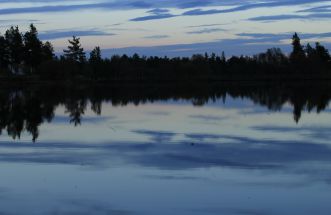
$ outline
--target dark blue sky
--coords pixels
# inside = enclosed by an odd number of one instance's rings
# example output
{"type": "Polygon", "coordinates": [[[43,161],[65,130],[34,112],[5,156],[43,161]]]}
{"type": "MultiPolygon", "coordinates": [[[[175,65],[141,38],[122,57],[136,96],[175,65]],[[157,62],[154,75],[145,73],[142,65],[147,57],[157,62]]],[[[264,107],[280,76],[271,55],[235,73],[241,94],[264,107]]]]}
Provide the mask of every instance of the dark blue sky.
{"type": "Polygon", "coordinates": [[[136,52],[147,55],[190,55],[197,52],[215,52],[219,53],[224,50],[228,55],[237,54],[252,54],[273,46],[282,47],[285,52],[289,50],[290,37],[293,32],[299,32],[305,42],[320,41],[330,47],[331,37],[329,26],[331,15],[331,1],[327,0],[267,0],[263,2],[255,0],[234,0],[230,1],[210,0],[86,0],[65,0],[60,1],[42,0],[0,0],[0,30],[1,34],[9,25],[18,25],[25,31],[28,24],[32,22],[36,24],[40,32],[41,39],[52,41],[57,51],[61,51],[66,45],[67,39],[73,35],[81,36],[85,49],[90,49],[97,45],[103,47],[105,54],[124,53],[131,53],[136,52]]]}

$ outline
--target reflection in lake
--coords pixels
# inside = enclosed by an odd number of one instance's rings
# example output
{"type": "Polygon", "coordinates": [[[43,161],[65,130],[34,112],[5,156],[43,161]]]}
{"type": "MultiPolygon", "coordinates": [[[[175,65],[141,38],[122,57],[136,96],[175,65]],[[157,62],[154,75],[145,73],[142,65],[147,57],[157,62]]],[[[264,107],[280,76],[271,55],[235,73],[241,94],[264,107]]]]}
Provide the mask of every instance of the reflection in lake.
{"type": "Polygon", "coordinates": [[[300,119],[302,111],[310,111],[315,110],[319,113],[327,107],[331,98],[331,86],[315,83],[313,86],[305,84],[293,85],[258,85],[244,83],[239,85],[223,84],[200,86],[179,86],[165,87],[151,86],[147,87],[139,86],[113,87],[83,87],[79,88],[61,87],[36,87],[6,88],[1,90],[0,99],[0,126],[1,130],[7,130],[8,135],[12,136],[13,139],[20,138],[22,131],[28,131],[32,136],[34,141],[38,138],[39,132],[38,127],[45,122],[51,122],[54,117],[54,112],[58,106],[65,106],[65,112],[70,118],[69,122],[76,126],[80,124],[88,105],[91,104],[89,108],[98,115],[101,115],[102,103],[110,103],[114,106],[124,106],[130,104],[141,105],[141,104],[165,101],[184,101],[192,103],[195,106],[202,106],[206,104],[223,102],[225,105],[229,99],[246,99],[251,101],[260,106],[266,107],[271,111],[280,111],[285,105],[292,106],[294,119],[297,123],[300,119]]]}
{"type": "Polygon", "coordinates": [[[153,86],[99,87],[15,87],[2,89],[0,93],[0,124],[2,131],[0,138],[0,168],[2,175],[0,185],[0,214],[52,214],[227,214],[232,215],[253,214],[270,215],[315,214],[328,215],[331,208],[329,202],[331,195],[331,134],[329,101],[331,97],[331,86],[324,84],[259,85],[247,83],[235,84],[159,87],[153,86]]]}

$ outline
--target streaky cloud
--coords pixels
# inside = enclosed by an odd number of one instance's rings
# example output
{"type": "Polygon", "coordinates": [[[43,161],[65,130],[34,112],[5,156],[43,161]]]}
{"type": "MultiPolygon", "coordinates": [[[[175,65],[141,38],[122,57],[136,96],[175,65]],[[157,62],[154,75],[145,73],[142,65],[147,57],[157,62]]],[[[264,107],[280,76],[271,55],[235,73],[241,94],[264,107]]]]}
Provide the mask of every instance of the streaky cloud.
{"type": "Polygon", "coordinates": [[[148,39],[161,39],[168,38],[171,36],[167,35],[153,35],[149,36],[146,36],[143,38],[148,39]]]}
{"type": "Polygon", "coordinates": [[[142,21],[155,20],[164,19],[176,17],[176,15],[170,14],[166,13],[168,14],[161,14],[151,15],[139,17],[131,19],[129,20],[131,21],[138,22],[142,21]]]}
{"type": "Polygon", "coordinates": [[[93,30],[89,29],[91,30],[60,30],[48,31],[40,33],[40,38],[43,40],[52,40],[56,39],[72,37],[73,35],[82,37],[83,36],[111,36],[116,34],[106,32],[99,30],[93,30]]]}
{"type": "Polygon", "coordinates": [[[312,13],[314,14],[302,15],[296,15],[288,14],[280,15],[266,16],[262,16],[254,17],[247,20],[254,21],[278,21],[296,19],[308,20],[317,19],[327,19],[331,18],[331,13],[312,13]]]}
{"type": "MultiPolygon", "coordinates": [[[[191,0],[184,0],[179,3],[173,0],[165,1],[153,1],[149,0],[141,1],[132,1],[128,0],[122,1],[117,0],[109,2],[106,1],[93,3],[87,3],[84,1],[75,1],[71,4],[63,4],[64,1],[60,2],[57,2],[57,5],[39,5],[27,7],[22,7],[4,8],[0,9],[0,15],[12,14],[33,13],[67,12],[71,11],[93,9],[117,10],[130,9],[149,9],[154,8],[167,9],[169,8],[186,9],[192,8],[192,10],[183,13],[183,15],[203,15],[234,12],[247,10],[251,9],[268,7],[291,6],[315,3],[324,2],[328,2],[331,0],[299,0],[295,1],[291,0],[281,0],[269,2],[260,2],[256,3],[256,1],[235,1],[231,3],[227,2],[222,2],[214,0],[203,1],[191,0]],[[202,8],[208,6],[234,6],[229,9],[216,9],[212,10],[194,9],[193,8],[202,7],[202,8]]],[[[38,0],[37,3],[44,3],[55,2],[49,0],[38,0]]],[[[3,3],[14,2],[6,0],[1,2],[3,3]]],[[[17,2],[32,2],[31,1],[20,1],[14,1],[17,2]]]]}
{"type": "Polygon", "coordinates": [[[187,34],[206,34],[218,32],[223,32],[227,30],[220,28],[204,28],[206,29],[202,29],[200,30],[187,32],[187,34]]]}

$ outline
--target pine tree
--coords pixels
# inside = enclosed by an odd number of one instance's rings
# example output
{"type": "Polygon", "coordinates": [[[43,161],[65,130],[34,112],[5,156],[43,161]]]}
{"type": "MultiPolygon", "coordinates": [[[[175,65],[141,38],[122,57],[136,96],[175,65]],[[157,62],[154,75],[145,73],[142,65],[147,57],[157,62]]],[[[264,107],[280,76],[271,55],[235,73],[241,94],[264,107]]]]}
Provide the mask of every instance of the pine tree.
{"type": "Polygon", "coordinates": [[[29,66],[31,70],[32,70],[38,66],[41,63],[42,59],[42,43],[39,39],[38,36],[38,32],[36,28],[32,23],[30,26],[30,30],[24,34],[24,44],[25,42],[24,51],[25,49],[24,56],[24,60],[27,66],[29,66]]]}
{"type": "Polygon", "coordinates": [[[314,60],[314,59],[316,56],[316,51],[310,44],[309,42],[306,46],[305,52],[306,50],[307,58],[310,60],[314,60]]]}
{"type": "Polygon", "coordinates": [[[294,63],[302,63],[302,62],[305,58],[305,53],[302,45],[301,44],[300,39],[297,33],[295,33],[292,38],[292,42],[293,50],[290,56],[290,61],[294,63]]]}
{"type": "Polygon", "coordinates": [[[0,36],[0,69],[7,69],[9,65],[9,53],[8,44],[6,40],[3,36],[0,36]]]}
{"type": "Polygon", "coordinates": [[[67,50],[64,50],[64,55],[66,59],[72,61],[80,63],[84,63],[86,60],[86,58],[84,50],[81,46],[80,42],[80,38],[73,36],[73,39],[71,40],[69,40],[70,45],[69,45],[67,50]]]}
{"type": "Polygon", "coordinates": [[[54,49],[52,44],[48,41],[46,41],[46,42],[42,44],[42,61],[49,61],[53,59],[54,57],[54,49]]]}
{"type": "Polygon", "coordinates": [[[322,62],[326,62],[330,61],[330,56],[328,50],[323,46],[319,43],[317,42],[315,47],[317,58],[322,62]]]}
{"type": "Polygon", "coordinates": [[[18,26],[14,27],[13,26],[8,30],[6,31],[5,36],[6,41],[7,41],[9,53],[9,63],[13,72],[17,73],[19,71],[19,67],[22,62],[23,62],[24,52],[24,47],[22,35],[19,30],[18,26]]]}
{"type": "Polygon", "coordinates": [[[102,61],[101,52],[100,46],[99,48],[98,46],[94,48],[90,53],[89,63],[90,62],[92,64],[100,63],[102,61]]]}

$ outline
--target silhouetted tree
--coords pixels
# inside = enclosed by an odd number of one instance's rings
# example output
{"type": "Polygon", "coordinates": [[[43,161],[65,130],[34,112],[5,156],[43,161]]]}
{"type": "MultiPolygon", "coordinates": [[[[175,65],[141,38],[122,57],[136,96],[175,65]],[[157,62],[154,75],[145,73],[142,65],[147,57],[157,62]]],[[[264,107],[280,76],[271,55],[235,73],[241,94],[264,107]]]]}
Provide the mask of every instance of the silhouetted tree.
{"type": "Polygon", "coordinates": [[[73,36],[73,39],[68,41],[70,45],[69,45],[67,50],[64,50],[65,55],[64,55],[67,60],[80,63],[84,63],[86,60],[86,58],[84,50],[81,46],[80,42],[80,38],[78,38],[75,36],[73,36]]]}
{"type": "Polygon", "coordinates": [[[7,69],[9,65],[9,51],[8,44],[6,40],[3,36],[0,35],[0,69],[7,69]]]}
{"type": "Polygon", "coordinates": [[[7,41],[9,53],[9,60],[12,72],[18,73],[20,68],[20,64],[22,63],[24,55],[24,47],[22,35],[19,30],[18,26],[14,27],[12,26],[11,28],[6,31],[5,36],[6,41],[7,41]]]}
{"type": "Polygon", "coordinates": [[[45,61],[49,61],[53,59],[55,55],[54,54],[54,49],[52,44],[48,41],[46,41],[46,42],[42,44],[42,60],[45,61]]]}
{"type": "Polygon", "coordinates": [[[97,64],[101,62],[102,60],[101,51],[100,47],[96,46],[98,47],[96,47],[90,52],[90,56],[89,61],[91,64],[97,64]]]}
{"type": "Polygon", "coordinates": [[[290,61],[294,63],[302,63],[305,58],[305,53],[299,37],[297,33],[295,33],[292,38],[292,42],[293,50],[291,54],[290,55],[290,61]]]}
{"type": "Polygon", "coordinates": [[[30,30],[24,34],[24,41],[25,45],[24,60],[26,65],[30,67],[30,73],[34,69],[40,64],[43,59],[42,58],[42,43],[39,39],[38,36],[38,32],[36,28],[32,23],[30,26],[30,30]]]}
{"type": "Polygon", "coordinates": [[[316,42],[315,51],[316,49],[316,54],[319,60],[323,62],[327,62],[330,61],[330,56],[328,50],[318,42],[316,42]]]}

